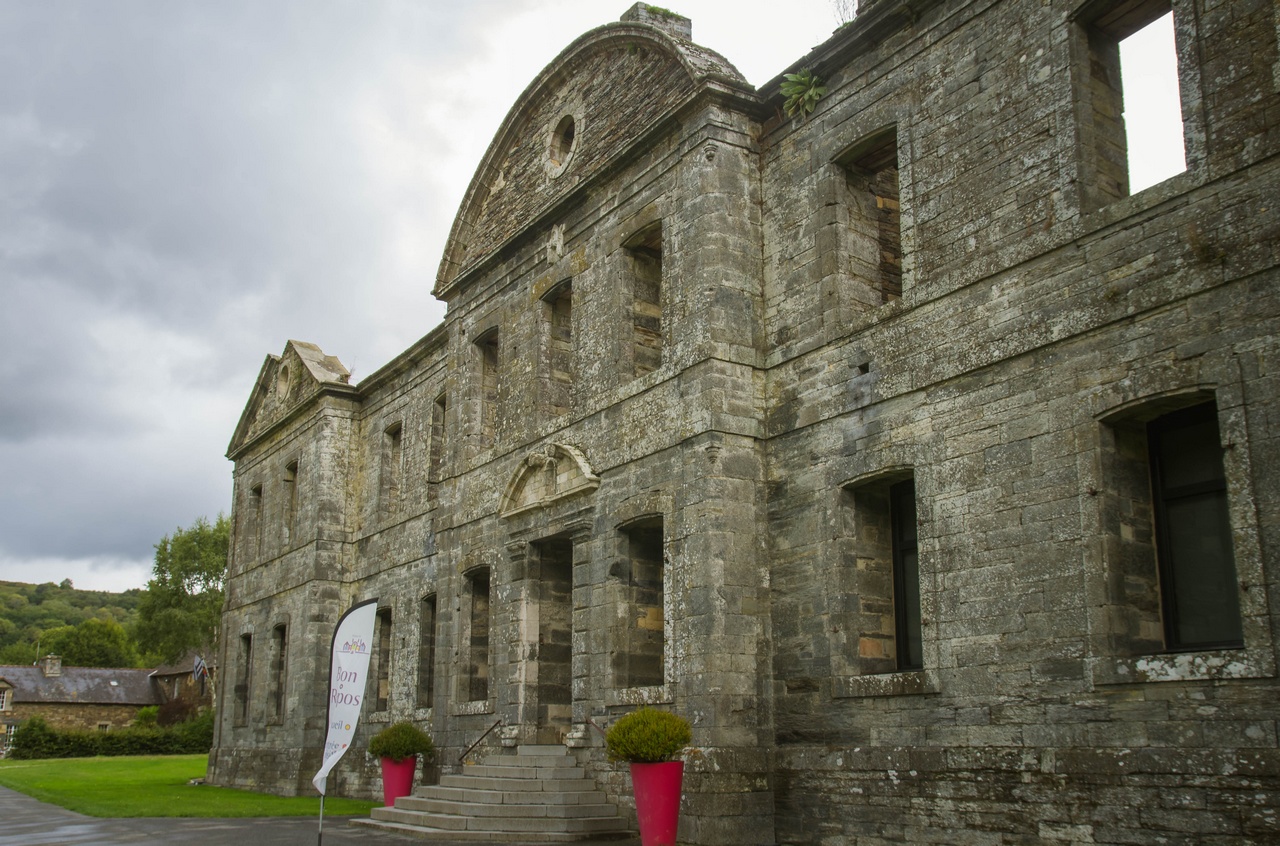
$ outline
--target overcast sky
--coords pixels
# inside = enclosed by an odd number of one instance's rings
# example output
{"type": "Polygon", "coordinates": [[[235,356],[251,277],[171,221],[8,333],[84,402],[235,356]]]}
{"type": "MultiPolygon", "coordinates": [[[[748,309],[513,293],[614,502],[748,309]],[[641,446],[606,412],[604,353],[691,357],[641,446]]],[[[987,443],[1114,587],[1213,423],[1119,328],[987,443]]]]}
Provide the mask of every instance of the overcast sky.
{"type": "MultiPolygon", "coordinates": [[[[223,455],[264,358],[292,339],[314,342],[346,363],[357,383],[438,324],[444,309],[429,296],[447,233],[470,177],[508,109],[534,76],[579,34],[620,17],[628,0],[450,0],[218,0],[0,0],[0,452],[0,579],[30,582],[72,580],[80,588],[117,590],[145,586],[159,537],[230,507],[231,465],[223,455]]],[[[679,0],[668,5],[694,19],[694,39],[724,54],[758,87],[828,36],[837,23],[834,0],[679,0]]]]}
{"type": "MultiPolygon", "coordinates": [[[[580,33],[618,18],[631,3],[563,0],[296,0],[196,2],[192,0],[0,0],[0,535],[0,579],[31,582],[71,580],[80,588],[120,590],[146,584],[156,541],[176,527],[230,508],[231,466],[223,455],[264,358],[293,338],[316,343],[364,378],[439,323],[444,309],[429,296],[446,235],[469,179],[508,109],[534,76],[580,33]]],[[[831,0],[790,0],[781,16],[777,0],[683,0],[669,5],[694,19],[694,39],[725,54],[758,86],[827,37],[837,23],[831,0]]]]}

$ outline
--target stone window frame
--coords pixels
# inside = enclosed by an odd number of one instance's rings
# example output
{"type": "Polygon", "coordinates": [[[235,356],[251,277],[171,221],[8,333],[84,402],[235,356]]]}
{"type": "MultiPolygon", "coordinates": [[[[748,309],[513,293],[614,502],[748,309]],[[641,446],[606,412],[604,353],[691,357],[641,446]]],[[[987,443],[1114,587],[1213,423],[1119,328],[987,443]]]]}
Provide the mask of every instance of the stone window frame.
{"type": "Polygon", "coordinates": [[[929,694],[940,692],[938,644],[940,636],[937,623],[935,582],[937,546],[929,531],[927,494],[931,489],[931,480],[920,472],[919,464],[911,461],[892,461],[846,480],[833,490],[830,507],[840,528],[833,540],[830,559],[834,562],[829,583],[832,587],[827,604],[833,620],[829,630],[833,698],[852,698],[929,694]],[[842,607],[850,597],[860,596],[855,533],[858,519],[855,497],[858,491],[888,490],[893,484],[909,479],[914,482],[917,516],[917,547],[921,612],[922,668],[881,671],[857,656],[858,647],[850,642],[850,633],[856,628],[852,607],[842,607]]]}
{"type": "MultiPolygon", "coordinates": [[[[262,562],[263,558],[264,495],[265,485],[261,479],[256,478],[250,481],[248,496],[249,505],[247,510],[249,526],[247,527],[245,543],[249,545],[248,555],[249,565],[252,566],[262,562]]],[[[241,570],[248,569],[242,566],[241,570]]]]}
{"type": "Polygon", "coordinates": [[[417,673],[415,677],[415,708],[419,719],[426,719],[431,716],[435,700],[439,690],[438,684],[440,677],[437,667],[440,655],[440,626],[441,594],[434,586],[430,586],[420,593],[417,603],[418,612],[417,673]],[[429,659],[424,662],[424,607],[429,599],[431,603],[431,609],[429,659]],[[429,683],[424,691],[423,678],[424,666],[429,674],[429,683]]]}
{"type": "Polygon", "coordinates": [[[406,458],[405,440],[406,424],[402,414],[384,418],[381,437],[378,446],[378,475],[377,506],[378,514],[384,518],[394,517],[402,508],[407,463],[406,458]]]}
{"type": "Polygon", "coordinates": [[[1207,129],[1204,112],[1204,91],[1199,60],[1198,16],[1192,0],[1147,0],[1145,5],[1161,11],[1146,11],[1140,8],[1129,14],[1144,15],[1147,22],[1135,28],[1122,27],[1121,34],[1098,29],[1094,24],[1111,10],[1124,4],[1125,0],[1085,0],[1067,16],[1070,73],[1069,78],[1071,107],[1074,115],[1073,126],[1077,201],[1087,230],[1157,204],[1204,181],[1207,169],[1207,129]],[[1183,145],[1186,167],[1183,172],[1134,193],[1129,192],[1127,160],[1125,166],[1126,185],[1122,197],[1103,190],[1100,183],[1099,153],[1094,142],[1094,103],[1091,90],[1092,68],[1095,62],[1105,65],[1118,59],[1118,43],[1129,35],[1168,12],[1172,11],[1174,18],[1175,46],[1183,128],[1183,145]]]}
{"type": "Polygon", "coordinates": [[[446,452],[448,447],[448,393],[444,385],[440,385],[431,403],[431,414],[429,422],[429,442],[427,460],[427,495],[429,507],[435,507],[439,500],[439,486],[444,475],[448,461],[446,452]]]}
{"type": "Polygon", "coordinates": [[[270,683],[268,703],[270,710],[265,722],[269,725],[282,725],[287,711],[288,657],[290,620],[287,615],[274,623],[271,627],[271,648],[270,683]],[[277,632],[283,633],[278,639],[277,632]]]}
{"type": "Polygon", "coordinates": [[[281,529],[283,550],[287,551],[298,545],[299,529],[298,525],[301,509],[300,501],[301,457],[297,453],[285,458],[281,479],[282,502],[281,507],[281,529]]]}
{"type": "Polygon", "coordinates": [[[543,135],[546,139],[546,153],[544,163],[544,171],[548,179],[555,180],[567,171],[582,147],[584,132],[587,126],[583,104],[575,101],[552,113],[552,117],[542,128],[543,135]],[[562,129],[565,121],[569,121],[573,132],[573,138],[567,150],[562,147],[562,129]]]}
{"type": "Polygon", "coordinates": [[[1087,505],[1081,511],[1087,552],[1086,567],[1090,658],[1086,661],[1093,683],[1100,685],[1174,681],[1267,678],[1276,676],[1277,664],[1270,626],[1268,591],[1264,573],[1248,423],[1243,401],[1244,391],[1237,364],[1231,361],[1219,370],[1227,378],[1214,384],[1183,377],[1176,369],[1156,369],[1136,374],[1123,385],[1094,397],[1089,450],[1082,456],[1081,478],[1087,505]],[[1115,428],[1139,424],[1173,410],[1203,403],[1211,398],[1216,404],[1230,517],[1245,647],[1174,652],[1153,650],[1139,654],[1126,646],[1117,617],[1126,607],[1117,584],[1122,565],[1119,528],[1111,529],[1107,511],[1116,508],[1114,472],[1109,466],[1115,446],[1115,428]]]}
{"type": "Polygon", "coordinates": [[[578,367],[575,323],[573,303],[574,293],[574,277],[566,276],[546,286],[545,290],[535,291],[540,312],[538,339],[540,367],[539,378],[542,383],[539,390],[541,410],[547,417],[561,417],[572,413],[577,383],[578,367]],[[555,334],[556,310],[559,304],[567,300],[569,321],[568,366],[567,380],[556,380],[554,368],[556,339],[555,334]],[[563,406],[558,406],[548,400],[556,391],[563,392],[563,406]]]}
{"type": "Polygon", "coordinates": [[[916,237],[914,222],[914,196],[913,129],[907,116],[890,107],[872,107],[861,114],[855,126],[838,134],[833,152],[818,177],[818,227],[815,237],[815,247],[819,257],[820,308],[823,315],[825,340],[847,336],[851,328],[877,321],[895,313],[921,296],[915,273],[916,237]],[[862,155],[892,131],[896,138],[898,182],[898,221],[901,270],[899,296],[886,299],[881,290],[855,280],[850,268],[852,252],[851,205],[849,201],[851,170],[862,155]]]}
{"type": "Polygon", "coordinates": [[[470,392],[472,406],[468,415],[472,426],[472,436],[477,452],[485,452],[493,449],[502,442],[500,410],[503,406],[504,371],[503,360],[504,337],[511,333],[504,332],[501,314],[494,314],[476,324],[469,341],[472,363],[471,367],[470,392]],[[486,386],[486,376],[491,373],[495,383],[490,397],[486,386]]]}
{"type": "Polygon", "coordinates": [[[663,216],[649,213],[630,221],[619,241],[619,273],[626,283],[620,287],[624,296],[623,311],[627,316],[623,335],[620,376],[623,383],[644,378],[661,371],[669,364],[671,355],[669,307],[672,292],[667,281],[670,277],[669,234],[666,220],[663,216]],[[641,279],[638,262],[656,261],[658,269],[657,288],[657,364],[652,368],[640,373],[636,353],[637,347],[645,346],[638,338],[645,334],[637,319],[637,289],[641,279]],[[657,233],[657,248],[651,246],[657,233]]]}
{"type": "MultiPolygon", "coordinates": [[[[664,630],[663,685],[628,687],[616,675],[612,667],[607,670],[609,682],[605,689],[605,703],[608,707],[671,704],[675,702],[677,679],[675,656],[680,649],[678,628],[673,625],[675,602],[672,586],[676,584],[675,571],[676,546],[673,536],[675,528],[673,500],[669,495],[651,492],[624,504],[616,511],[608,558],[616,561],[623,553],[622,546],[625,542],[623,532],[626,527],[657,518],[663,521],[664,586],[663,595],[664,630]]],[[[621,599],[616,577],[611,573],[605,588],[606,604],[614,608],[621,599]]],[[[611,655],[619,646],[618,632],[611,630],[607,639],[611,655]]]]}
{"type": "Polygon", "coordinates": [[[374,642],[372,646],[368,683],[372,688],[371,693],[366,694],[366,700],[371,705],[370,710],[373,714],[386,714],[391,710],[393,702],[392,691],[394,672],[396,662],[395,629],[397,616],[391,604],[380,604],[375,613],[374,642]]]}
{"type": "Polygon", "coordinates": [[[253,680],[254,628],[250,626],[241,630],[238,639],[238,647],[236,653],[237,670],[236,683],[233,688],[233,708],[232,721],[234,727],[245,727],[249,725],[252,703],[253,680]]]}
{"type": "Polygon", "coordinates": [[[497,685],[494,684],[495,632],[496,567],[488,562],[478,562],[461,571],[456,606],[456,646],[454,652],[457,657],[454,674],[455,694],[452,698],[450,713],[455,716],[489,714],[495,711],[497,685]],[[486,663],[488,671],[486,696],[481,699],[472,699],[470,657],[473,609],[472,604],[475,578],[483,572],[488,578],[488,637],[486,663]]]}

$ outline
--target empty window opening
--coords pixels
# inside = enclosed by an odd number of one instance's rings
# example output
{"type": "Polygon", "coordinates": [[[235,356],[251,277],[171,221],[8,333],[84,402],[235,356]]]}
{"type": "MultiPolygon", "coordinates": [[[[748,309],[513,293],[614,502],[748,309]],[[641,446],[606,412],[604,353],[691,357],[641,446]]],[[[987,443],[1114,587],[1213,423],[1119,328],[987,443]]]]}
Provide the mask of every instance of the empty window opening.
{"type": "Polygon", "coordinates": [[[257,562],[263,554],[262,545],[263,507],[263,488],[261,484],[256,484],[249,491],[249,506],[247,510],[247,525],[245,529],[248,546],[248,557],[251,562],[257,562]]]}
{"type": "Polygon", "coordinates": [[[272,666],[271,671],[272,685],[269,705],[273,721],[278,722],[282,720],[285,712],[287,659],[287,630],[285,625],[277,625],[272,632],[272,666]]]}
{"type": "Polygon", "coordinates": [[[387,711],[389,704],[391,669],[392,639],[392,613],[390,608],[380,608],[377,613],[376,619],[377,627],[377,651],[375,655],[376,665],[370,675],[375,684],[375,711],[387,711]]]}
{"type": "Polygon", "coordinates": [[[842,578],[844,621],[840,628],[847,631],[853,659],[860,675],[864,675],[923,669],[923,649],[918,550],[918,522],[914,478],[900,473],[846,490],[847,544],[844,555],[842,578]]]}
{"type": "Polygon", "coordinates": [[[440,393],[433,402],[431,422],[431,442],[429,460],[429,481],[435,483],[440,481],[444,464],[444,456],[445,450],[447,401],[445,393],[440,393]]]}
{"type": "Polygon", "coordinates": [[[403,425],[398,422],[386,428],[382,441],[381,469],[380,478],[379,499],[383,513],[394,514],[397,509],[399,502],[403,470],[403,425]]]}
{"type": "Polygon", "coordinates": [[[1173,17],[1171,11],[1119,43],[1124,108],[1124,124],[1127,140],[1130,192],[1136,192],[1185,171],[1186,161],[1173,17]]]}
{"type": "Polygon", "coordinates": [[[544,308],[546,319],[546,384],[545,397],[551,414],[558,416],[570,412],[574,375],[574,342],[572,326],[572,283],[566,280],[555,288],[544,297],[544,308]]]}
{"type": "Polygon", "coordinates": [[[873,300],[883,303],[900,298],[902,293],[902,248],[897,127],[889,127],[875,133],[862,141],[841,160],[846,169],[848,195],[848,270],[851,276],[871,289],[873,300]]]}
{"type": "Polygon", "coordinates": [[[417,706],[421,708],[432,707],[435,692],[434,679],[436,640],[437,597],[433,594],[421,599],[419,605],[419,632],[417,706]]]}
{"type": "Polygon", "coordinates": [[[293,542],[296,532],[295,522],[297,518],[297,489],[298,461],[293,461],[286,466],[284,476],[282,481],[284,497],[283,532],[286,545],[293,542]]]}
{"type": "Polygon", "coordinates": [[[552,164],[558,167],[564,167],[568,162],[574,150],[576,138],[576,125],[574,119],[571,115],[565,115],[560,119],[551,136],[548,154],[552,164]]]}
{"type": "Polygon", "coordinates": [[[483,334],[475,343],[480,359],[479,412],[479,439],[482,447],[492,446],[495,441],[499,384],[499,336],[496,329],[483,334]]]}
{"type": "Polygon", "coordinates": [[[1086,25],[1089,65],[1084,84],[1085,110],[1081,136],[1084,154],[1089,158],[1084,169],[1095,192],[1091,205],[1099,206],[1162,181],[1187,169],[1173,15],[1169,0],[1112,0],[1087,6],[1082,16],[1086,25]]]}
{"type": "Polygon", "coordinates": [[[918,564],[916,498],[914,480],[907,480],[891,485],[889,490],[894,582],[895,650],[898,670],[914,670],[923,668],[919,571],[918,564]]]}
{"type": "Polygon", "coordinates": [[[663,351],[663,235],[662,224],[659,222],[646,227],[625,242],[632,286],[632,356],[635,376],[640,376],[658,369],[662,365],[663,351]]]}
{"type": "Polygon", "coordinates": [[[1134,655],[1243,646],[1241,612],[1215,403],[1211,402],[1170,410],[1168,401],[1140,410],[1104,428],[1102,526],[1109,573],[1108,638],[1117,654],[1134,655]]]}
{"type": "Polygon", "coordinates": [[[621,579],[624,595],[624,606],[628,609],[620,639],[623,648],[614,652],[615,676],[627,687],[659,686],[664,683],[665,642],[664,585],[664,534],[662,517],[653,517],[628,525],[621,530],[621,558],[613,573],[621,579]]]}
{"type": "Polygon", "coordinates": [[[238,675],[234,691],[235,704],[234,719],[236,725],[242,726],[247,724],[248,708],[250,697],[252,650],[252,634],[242,634],[240,638],[240,645],[238,659],[238,675]]]}
{"type": "Polygon", "coordinates": [[[467,640],[469,659],[467,663],[467,696],[470,701],[486,701],[489,695],[490,611],[490,577],[487,569],[468,576],[469,596],[469,636],[467,640]]]}

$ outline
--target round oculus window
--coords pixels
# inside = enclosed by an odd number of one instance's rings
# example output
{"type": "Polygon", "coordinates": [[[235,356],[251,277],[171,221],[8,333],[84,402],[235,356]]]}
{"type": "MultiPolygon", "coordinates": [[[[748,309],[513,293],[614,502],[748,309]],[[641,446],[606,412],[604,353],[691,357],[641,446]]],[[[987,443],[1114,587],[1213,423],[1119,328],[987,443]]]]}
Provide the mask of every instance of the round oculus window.
{"type": "Polygon", "coordinates": [[[576,127],[574,119],[571,115],[565,115],[560,119],[551,136],[548,154],[551,162],[555,166],[562,169],[566,166],[574,151],[576,138],[576,127]]]}

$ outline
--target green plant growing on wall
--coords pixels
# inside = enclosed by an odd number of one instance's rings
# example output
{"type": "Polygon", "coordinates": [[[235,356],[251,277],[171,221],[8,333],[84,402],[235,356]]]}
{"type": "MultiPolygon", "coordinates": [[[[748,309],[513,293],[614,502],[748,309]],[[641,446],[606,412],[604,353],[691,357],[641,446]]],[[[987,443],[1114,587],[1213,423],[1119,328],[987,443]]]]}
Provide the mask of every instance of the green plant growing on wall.
{"type": "Polygon", "coordinates": [[[793,74],[786,74],[779,90],[787,98],[784,103],[784,109],[789,116],[794,117],[798,115],[803,119],[814,110],[817,102],[826,92],[826,88],[819,77],[815,76],[809,69],[805,68],[793,74]]]}
{"type": "Polygon", "coordinates": [[[692,740],[691,728],[687,720],[673,713],[645,707],[624,716],[610,727],[606,735],[606,748],[609,759],[640,763],[655,763],[672,760],[679,751],[690,744],[692,740]]]}

